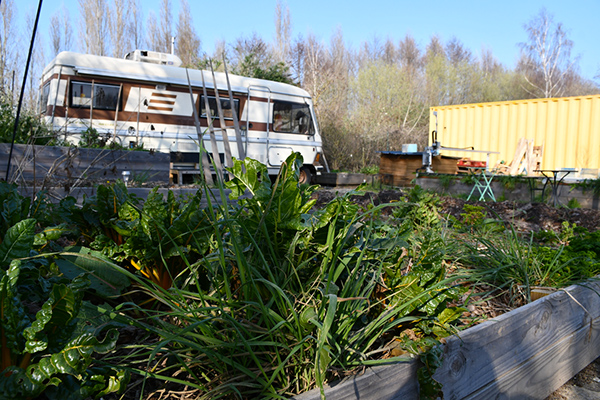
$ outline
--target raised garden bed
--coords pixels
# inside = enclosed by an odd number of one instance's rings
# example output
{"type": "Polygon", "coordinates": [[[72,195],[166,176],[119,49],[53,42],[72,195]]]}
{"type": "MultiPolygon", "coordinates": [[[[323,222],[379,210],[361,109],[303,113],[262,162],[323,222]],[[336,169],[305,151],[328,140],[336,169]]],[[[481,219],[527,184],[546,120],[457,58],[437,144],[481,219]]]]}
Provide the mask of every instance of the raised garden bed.
{"type": "MultiPolygon", "coordinates": [[[[444,399],[544,399],[561,386],[600,355],[600,281],[591,281],[581,285],[574,285],[464,331],[446,340],[444,344],[444,362],[433,377],[443,385],[444,399]]],[[[418,360],[406,363],[368,369],[363,373],[327,387],[325,393],[328,400],[362,399],[419,399],[416,373],[418,360]]],[[[294,397],[298,400],[320,400],[319,389],[294,397]]]]}

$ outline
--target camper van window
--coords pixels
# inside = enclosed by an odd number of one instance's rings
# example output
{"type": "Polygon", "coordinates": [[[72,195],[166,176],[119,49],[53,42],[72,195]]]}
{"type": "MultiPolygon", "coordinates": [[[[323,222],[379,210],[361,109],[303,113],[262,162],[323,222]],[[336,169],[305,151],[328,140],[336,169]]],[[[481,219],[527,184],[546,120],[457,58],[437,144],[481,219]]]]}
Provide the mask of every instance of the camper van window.
{"type": "MultiPolygon", "coordinates": [[[[118,106],[119,93],[120,87],[116,85],[111,85],[95,83],[93,87],[94,94],[93,109],[111,110],[116,110],[118,106]]],[[[70,98],[71,102],[71,107],[82,108],[89,108],[91,103],[92,89],[92,83],[88,82],[81,82],[71,81],[71,94],[70,98]]]]}
{"type": "MultiPolygon", "coordinates": [[[[229,98],[220,98],[221,106],[223,113],[224,119],[233,119],[231,104],[229,98]]],[[[207,96],[209,104],[211,118],[218,118],[218,110],[216,101],[216,97],[207,96]]],[[[201,96],[200,101],[200,113],[202,118],[206,118],[205,101],[203,96],[201,96]]],[[[235,110],[236,114],[238,114],[239,108],[239,100],[234,98],[235,110]]]]}
{"type": "Polygon", "coordinates": [[[273,131],[277,132],[303,134],[310,134],[314,133],[309,106],[306,104],[281,101],[273,101],[273,131]]]}
{"type": "Polygon", "coordinates": [[[50,81],[43,86],[40,96],[40,112],[41,114],[45,114],[47,110],[48,101],[49,97],[50,85],[50,81]]]}

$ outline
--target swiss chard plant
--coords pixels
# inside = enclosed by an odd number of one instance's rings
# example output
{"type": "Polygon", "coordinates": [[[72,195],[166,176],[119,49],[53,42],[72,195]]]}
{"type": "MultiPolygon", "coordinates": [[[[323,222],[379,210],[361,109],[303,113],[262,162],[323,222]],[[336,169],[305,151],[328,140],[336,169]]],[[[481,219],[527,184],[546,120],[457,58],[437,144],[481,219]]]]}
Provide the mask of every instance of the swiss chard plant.
{"type": "Polygon", "coordinates": [[[155,188],[141,206],[139,199],[128,192],[124,184],[120,181],[109,186],[99,186],[96,195],[86,200],[81,210],[75,213],[83,234],[92,249],[117,262],[125,268],[136,271],[164,289],[170,288],[175,278],[197,260],[206,249],[206,240],[202,233],[206,230],[207,216],[200,206],[201,192],[185,203],[177,200],[170,190],[166,199],[155,188]]]}
{"type": "Polygon", "coordinates": [[[50,254],[41,254],[32,249],[36,246],[35,219],[25,219],[10,227],[3,237],[0,246],[0,370],[3,377],[0,381],[0,398],[21,399],[37,398],[43,393],[46,398],[85,398],[123,390],[129,375],[123,370],[109,366],[92,366],[93,353],[105,353],[114,349],[119,334],[113,329],[103,332],[83,329],[78,316],[82,305],[84,293],[90,283],[86,274],[79,275],[72,280],[62,277],[50,254]],[[104,333],[104,339],[97,338],[104,333]]]}
{"type": "Polygon", "coordinates": [[[270,181],[265,167],[250,160],[236,161],[230,172],[231,203],[216,204],[209,202],[202,230],[190,229],[203,235],[192,240],[205,240],[205,253],[188,269],[206,274],[191,273],[170,291],[161,293],[161,300],[170,310],[167,317],[158,311],[139,308],[139,312],[161,323],[148,328],[161,338],[153,349],[138,349],[132,359],[150,357],[152,376],[170,377],[182,367],[205,399],[234,396],[270,398],[293,395],[337,378],[337,372],[404,360],[406,356],[392,356],[386,343],[400,335],[402,327],[443,335],[443,331],[451,332],[460,312],[442,314],[443,307],[457,294],[448,288],[442,255],[430,251],[441,243],[412,245],[407,224],[399,220],[385,225],[374,218],[386,204],[361,209],[346,196],[338,198],[320,210],[313,210],[310,195],[313,188],[299,185],[297,175],[302,160],[293,154],[284,164],[278,179],[270,181]],[[406,279],[402,272],[409,263],[408,258],[414,258],[417,265],[406,279]],[[179,360],[173,367],[166,360],[179,360]]]}

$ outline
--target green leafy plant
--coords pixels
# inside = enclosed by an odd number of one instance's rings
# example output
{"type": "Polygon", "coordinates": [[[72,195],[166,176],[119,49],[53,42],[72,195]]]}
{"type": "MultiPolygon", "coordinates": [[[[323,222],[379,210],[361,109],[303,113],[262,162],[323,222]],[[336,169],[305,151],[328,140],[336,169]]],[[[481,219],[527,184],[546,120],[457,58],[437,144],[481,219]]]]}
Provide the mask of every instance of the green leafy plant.
{"type": "Polygon", "coordinates": [[[371,166],[366,166],[362,168],[361,167],[360,173],[364,174],[375,175],[379,173],[379,166],[377,165],[369,165],[371,166]]]}
{"type": "MultiPolygon", "coordinates": [[[[486,238],[479,238],[473,243],[465,243],[466,251],[464,258],[467,273],[471,275],[471,280],[475,282],[482,282],[506,289],[513,295],[513,303],[517,305],[531,301],[530,292],[533,286],[562,287],[591,277],[598,272],[598,261],[594,261],[594,255],[580,251],[575,253],[571,247],[566,245],[568,241],[561,242],[558,236],[559,248],[535,245],[532,234],[526,242],[513,230],[508,230],[503,233],[494,237],[486,238]]],[[[567,227],[564,239],[571,237],[570,226],[567,227]]]]}
{"type": "Polygon", "coordinates": [[[572,198],[568,200],[567,206],[568,208],[573,209],[577,208],[581,208],[581,205],[577,199],[578,198],[572,198]]]}
{"type": "Polygon", "coordinates": [[[571,191],[575,188],[580,188],[585,194],[587,191],[591,191],[594,196],[600,196],[600,178],[596,179],[585,179],[582,181],[575,182],[575,183],[571,185],[571,191]]]}
{"type": "Polygon", "coordinates": [[[430,228],[440,227],[441,222],[441,218],[438,211],[440,199],[438,195],[424,190],[418,185],[417,185],[409,191],[403,202],[393,213],[394,217],[403,220],[409,221],[413,227],[430,228]]]}
{"type": "Polygon", "coordinates": [[[43,393],[47,398],[55,399],[76,394],[81,398],[124,390],[129,375],[124,371],[110,366],[92,367],[92,353],[105,353],[114,349],[118,335],[115,329],[109,330],[103,340],[98,340],[97,336],[100,332],[81,331],[78,318],[84,293],[90,282],[86,275],[80,275],[69,281],[52,272],[52,266],[44,255],[31,253],[36,237],[34,230],[36,220],[28,219],[19,222],[7,230],[0,246],[0,367],[3,378],[0,382],[0,397],[15,399],[37,398],[43,393]]]}
{"type": "Polygon", "coordinates": [[[201,256],[207,245],[202,234],[207,228],[204,224],[208,221],[206,214],[200,207],[201,191],[184,205],[178,202],[173,193],[169,191],[166,201],[156,188],[150,192],[142,207],[138,198],[128,192],[124,183],[118,180],[115,184],[108,186],[98,186],[96,195],[85,200],[82,209],[74,211],[76,219],[91,248],[119,263],[125,268],[138,272],[164,289],[170,288],[175,278],[187,267],[201,256]]]}
{"type": "Polygon", "coordinates": [[[439,179],[440,184],[443,189],[447,190],[455,180],[455,177],[451,175],[440,175],[438,179],[439,179]]]}
{"type": "MultiPolygon", "coordinates": [[[[303,161],[295,154],[286,160],[275,183],[270,181],[263,165],[252,160],[236,161],[230,171],[231,180],[227,183],[233,202],[219,204],[209,200],[201,226],[209,229],[195,239],[207,243],[203,256],[191,263],[169,291],[140,281],[140,288],[158,300],[169,310],[168,314],[128,302],[114,309],[124,316],[145,315],[144,321],[162,321],[157,324],[144,324],[144,328],[161,339],[150,348],[136,346],[128,361],[146,367],[131,367],[148,377],[177,381],[176,372],[182,368],[190,379],[185,382],[200,392],[200,398],[215,398],[239,395],[276,398],[302,392],[336,379],[338,371],[405,360],[406,356],[379,357],[389,352],[386,343],[406,328],[439,338],[452,332],[456,319],[442,312],[459,291],[448,286],[456,278],[446,279],[444,254],[436,250],[440,243],[435,237],[409,242],[410,230],[399,219],[386,224],[375,217],[385,205],[373,206],[363,210],[349,200],[352,194],[336,199],[321,209],[312,211],[311,187],[298,185],[298,173],[303,161]],[[402,271],[411,265],[415,268],[404,277],[402,271]]],[[[132,324],[142,324],[137,318],[132,324]]]]}

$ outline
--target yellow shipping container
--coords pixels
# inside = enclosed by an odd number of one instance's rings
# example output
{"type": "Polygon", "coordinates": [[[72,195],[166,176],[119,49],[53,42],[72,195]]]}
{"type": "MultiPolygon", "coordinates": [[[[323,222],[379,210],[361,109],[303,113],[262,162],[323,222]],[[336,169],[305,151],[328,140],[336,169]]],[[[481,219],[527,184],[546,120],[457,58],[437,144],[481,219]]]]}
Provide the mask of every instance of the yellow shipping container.
{"type": "MultiPolygon", "coordinates": [[[[496,102],[434,107],[430,107],[430,131],[437,130],[437,138],[443,147],[458,148],[473,148],[480,151],[493,151],[501,154],[489,154],[489,166],[493,167],[502,161],[508,165],[514,157],[518,142],[522,138],[533,140],[535,146],[543,146],[542,169],[576,168],[580,177],[597,177],[600,166],[600,95],[587,96],[496,102]]],[[[442,154],[463,157],[485,161],[485,154],[461,152],[447,152],[442,147],[442,154]]]]}

